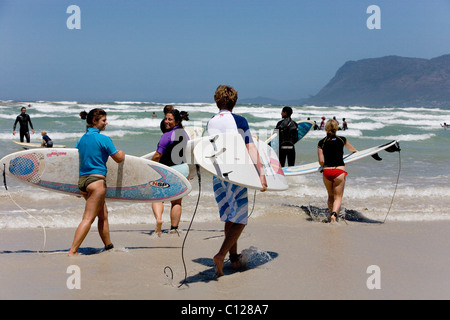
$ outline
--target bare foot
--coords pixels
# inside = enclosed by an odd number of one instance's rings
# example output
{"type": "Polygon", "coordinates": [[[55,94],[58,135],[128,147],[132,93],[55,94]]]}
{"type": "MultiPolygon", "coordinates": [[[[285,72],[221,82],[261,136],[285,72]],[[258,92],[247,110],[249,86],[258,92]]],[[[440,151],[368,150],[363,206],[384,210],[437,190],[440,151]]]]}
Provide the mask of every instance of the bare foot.
{"type": "Polygon", "coordinates": [[[162,232],[162,222],[157,222],[155,230],[155,234],[159,237],[161,236],[162,232]]]}
{"type": "Polygon", "coordinates": [[[242,266],[241,260],[242,256],[242,254],[236,254],[234,255],[230,255],[230,260],[232,269],[237,270],[235,269],[240,269],[242,266]]]}
{"type": "Polygon", "coordinates": [[[224,261],[224,257],[220,256],[221,255],[217,255],[215,256],[214,256],[213,260],[216,266],[215,269],[215,274],[219,277],[224,275],[223,270],[224,261]]]}
{"type": "Polygon", "coordinates": [[[78,252],[71,253],[73,252],[69,251],[68,256],[77,256],[78,254],[78,252]]]}

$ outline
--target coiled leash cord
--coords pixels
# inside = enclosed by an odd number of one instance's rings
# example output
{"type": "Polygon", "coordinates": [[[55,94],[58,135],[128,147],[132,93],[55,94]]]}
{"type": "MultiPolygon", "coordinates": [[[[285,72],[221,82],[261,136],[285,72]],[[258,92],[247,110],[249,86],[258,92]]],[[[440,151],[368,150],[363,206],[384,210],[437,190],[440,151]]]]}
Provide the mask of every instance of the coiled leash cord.
{"type": "MultiPolygon", "coordinates": [[[[23,211],[29,216],[38,222],[41,226],[43,230],[43,241],[42,254],[45,250],[46,242],[46,230],[44,224],[38,219],[31,214],[25,209],[18,204],[12,197],[8,189],[6,181],[6,168],[5,170],[6,165],[4,162],[3,167],[3,180],[5,189],[7,194],[11,200],[17,207],[23,211]]],[[[39,253],[42,253],[38,251],[36,251],[39,253]]]]}
{"type": "MultiPolygon", "coordinates": [[[[185,243],[193,222],[195,216],[197,212],[199,202],[201,193],[201,177],[200,172],[199,165],[196,165],[197,176],[199,185],[199,189],[197,201],[192,218],[191,219],[190,223],[183,241],[181,255],[184,268],[185,275],[184,280],[176,287],[179,288],[187,281],[187,272],[186,265],[184,257],[184,251],[185,243]]],[[[173,271],[170,266],[166,266],[164,269],[164,273],[166,277],[173,287],[173,271]],[[169,270],[171,274],[169,279],[168,273],[167,275],[167,270],[169,270]]]]}

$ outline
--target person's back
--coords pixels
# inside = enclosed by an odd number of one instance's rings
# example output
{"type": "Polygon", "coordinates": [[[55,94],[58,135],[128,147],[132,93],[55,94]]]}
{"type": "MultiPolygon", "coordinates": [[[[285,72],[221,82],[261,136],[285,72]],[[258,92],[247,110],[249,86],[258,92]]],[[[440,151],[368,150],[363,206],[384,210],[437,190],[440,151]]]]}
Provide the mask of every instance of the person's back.
{"type": "Polygon", "coordinates": [[[95,128],[88,128],[87,132],[82,136],[76,145],[76,147],[79,151],[80,159],[80,176],[91,174],[100,174],[106,176],[106,167],[105,165],[109,156],[117,152],[110,138],[107,136],[100,134],[100,130],[95,128]]]}
{"type": "Polygon", "coordinates": [[[279,141],[280,145],[284,145],[288,144],[293,145],[298,141],[298,127],[295,121],[294,121],[290,118],[286,118],[278,122],[276,129],[280,130],[279,131],[279,141]]]}
{"type": "Polygon", "coordinates": [[[287,157],[289,166],[293,166],[295,163],[295,144],[298,140],[298,127],[296,122],[291,119],[292,112],[292,108],[286,106],[282,110],[281,114],[283,119],[277,123],[275,130],[278,130],[279,148],[279,158],[281,166],[284,167],[286,159],[287,157]]]}

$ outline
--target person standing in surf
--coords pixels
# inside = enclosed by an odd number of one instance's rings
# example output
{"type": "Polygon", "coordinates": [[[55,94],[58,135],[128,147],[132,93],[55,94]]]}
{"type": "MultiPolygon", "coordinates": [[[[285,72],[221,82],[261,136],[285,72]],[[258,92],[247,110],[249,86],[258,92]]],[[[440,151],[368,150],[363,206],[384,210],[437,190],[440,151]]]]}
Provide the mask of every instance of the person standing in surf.
{"type": "Polygon", "coordinates": [[[113,248],[110,238],[107,206],[105,202],[106,190],[106,179],[107,171],[106,162],[110,156],[117,163],[122,162],[125,158],[125,152],[116,149],[111,139],[107,136],[100,134],[106,128],[107,122],[106,112],[101,109],[97,108],[92,110],[86,115],[87,131],[76,144],[76,148],[78,149],[80,162],[78,187],[86,202],[84,213],[81,222],[76,230],[73,242],[68,254],[70,256],[76,255],[80,246],[88,233],[92,224],[97,216],[98,220],[98,231],[101,239],[105,246],[105,250],[109,250],[113,248]]]}
{"type": "Polygon", "coordinates": [[[30,116],[26,113],[26,107],[22,107],[21,110],[21,114],[16,117],[13,128],[13,135],[15,135],[15,131],[17,123],[19,122],[20,128],[20,142],[24,142],[24,136],[26,139],[27,143],[30,143],[30,137],[28,124],[29,122],[33,134],[35,133],[31,120],[30,116]]]}
{"type": "Polygon", "coordinates": [[[323,169],[323,181],[328,194],[328,201],[327,201],[330,217],[330,221],[336,222],[338,219],[338,214],[341,206],[345,184],[345,178],[348,173],[345,170],[345,165],[343,160],[344,146],[351,152],[355,152],[357,151],[348,141],[345,137],[337,136],[336,133],[338,130],[338,122],[334,120],[328,120],[325,126],[326,137],[319,141],[318,146],[318,155],[319,163],[323,169]]]}
{"type": "MultiPolygon", "coordinates": [[[[168,166],[172,166],[185,163],[185,149],[189,138],[182,125],[182,114],[176,109],[172,109],[165,111],[164,126],[164,132],[158,144],[157,149],[151,160],[164,164],[168,166]]],[[[170,215],[171,223],[171,228],[169,233],[177,233],[182,211],[182,198],[171,201],[171,211],[170,215]]],[[[155,233],[160,236],[162,232],[162,216],[164,208],[164,202],[156,202],[152,204],[152,208],[156,221],[155,233]]]]}
{"type": "MultiPolygon", "coordinates": [[[[241,267],[240,259],[241,255],[237,253],[237,244],[240,236],[248,221],[248,201],[247,188],[236,185],[213,176],[213,188],[216,201],[219,207],[219,212],[221,221],[225,222],[224,233],[225,231],[225,238],[218,252],[213,258],[216,268],[215,272],[218,277],[224,275],[223,270],[224,261],[227,253],[229,253],[232,268],[236,269],[241,267]]],[[[257,148],[252,139],[247,120],[244,117],[231,113],[237,101],[238,95],[237,91],[233,87],[222,85],[217,88],[214,97],[216,104],[220,112],[207,122],[207,129],[208,135],[230,132],[238,132],[242,135],[251,158],[255,165],[259,173],[263,191],[267,190],[267,184],[265,174],[262,166],[257,148]]]]}
{"type": "Polygon", "coordinates": [[[298,127],[296,122],[291,119],[293,111],[291,107],[285,106],[282,110],[281,115],[283,119],[278,122],[274,130],[278,130],[279,148],[279,160],[282,167],[285,167],[286,158],[288,162],[288,166],[294,166],[296,157],[295,144],[298,140],[298,127]]]}

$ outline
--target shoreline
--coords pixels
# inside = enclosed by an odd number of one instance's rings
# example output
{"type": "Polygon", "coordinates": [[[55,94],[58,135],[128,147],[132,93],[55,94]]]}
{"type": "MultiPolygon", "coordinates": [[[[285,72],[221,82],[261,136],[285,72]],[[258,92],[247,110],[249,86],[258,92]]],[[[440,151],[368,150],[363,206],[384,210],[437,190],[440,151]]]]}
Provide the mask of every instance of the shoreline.
{"type": "Polygon", "coordinates": [[[95,226],[91,230],[80,248],[81,255],[74,257],[66,256],[76,230],[71,228],[46,228],[45,252],[41,253],[44,238],[42,228],[30,229],[3,229],[0,244],[0,262],[2,266],[0,299],[61,299],[65,300],[92,299],[187,300],[300,300],[318,299],[333,300],[358,299],[450,299],[450,276],[447,271],[450,259],[446,253],[450,248],[447,238],[450,221],[428,222],[390,222],[375,224],[354,222],[331,224],[310,221],[303,215],[284,215],[276,219],[263,216],[250,220],[239,241],[239,251],[246,250],[252,254],[245,269],[234,272],[226,261],[224,268],[225,277],[215,278],[212,259],[223,241],[223,222],[194,222],[182,249],[188,223],[183,223],[181,236],[165,233],[159,238],[153,234],[154,224],[126,225],[111,225],[111,236],[115,249],[101,253],[102,245],[95,226]],[[78,267],[81,288],[69,289],[68,284],[75,274],[73,266],[78,267]],[[183,256],[187,271],[186,283],[177,288],[185,278],[183,256]],[[380,289],[368,289],[372,286],[380,285],[380,289]]]}

